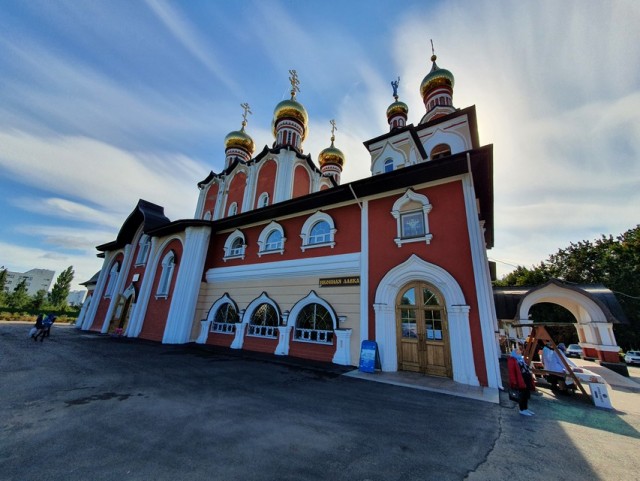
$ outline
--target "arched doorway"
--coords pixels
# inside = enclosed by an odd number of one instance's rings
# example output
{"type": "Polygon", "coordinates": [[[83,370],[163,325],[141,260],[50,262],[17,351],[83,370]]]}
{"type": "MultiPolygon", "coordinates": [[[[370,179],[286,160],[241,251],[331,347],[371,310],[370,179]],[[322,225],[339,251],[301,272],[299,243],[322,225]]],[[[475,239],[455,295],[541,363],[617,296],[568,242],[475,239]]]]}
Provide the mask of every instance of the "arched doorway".
{"type": "Polygon", "coordinates": [[[398,367],[402,370],[413,371],[435,376],[452,377],[449,329],[445,306],[443,298],[436,288],[426,282],[414,281],[401,288],[396,301],[396,332],[398,359],[398,367]]]}
{"type": "Polygon", "coordinates": [[[108,329],[108,333],[124,334],[128,325],[130,317],[132,311],[132,307],[135,303],[135,290],[132,284],[123,293],[118,296],[112,318],[111,318],[108,329]]]}

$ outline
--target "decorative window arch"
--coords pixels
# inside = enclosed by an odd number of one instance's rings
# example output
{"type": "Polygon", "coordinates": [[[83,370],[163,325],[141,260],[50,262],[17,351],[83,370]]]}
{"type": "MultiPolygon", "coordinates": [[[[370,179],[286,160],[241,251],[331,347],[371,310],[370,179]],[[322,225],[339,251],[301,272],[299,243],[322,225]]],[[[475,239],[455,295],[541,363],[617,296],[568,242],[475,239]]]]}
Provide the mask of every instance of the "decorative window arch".
{"type": "Polygon", "coordinates": [[[431,160],[435,160],[441,158],[451,155],[451,148],[448,144],[444,143],[440,143],[434,147],[431,151],[430,156],[429,156],[431,160]]]}
{"type": "Polygon", "coordinates": [[[210,211],[206,211],[204,215],[203,220],[211,220],[212,218],[212,212],[210,211]]]}
{"type": "Polygon", "coordinates": [[[243,260],[245,256],[246,246],[244,234],[239,230],[237,229],[229,235],[225,243],[224,248],[224,255],[223,260],[239,258],[243,260]]]}
{"type": "Polygon", "coordinates": [[[260,208],[265,207],[269,205],[269,194],[265,192],[259,196],[258,203],[258,208],[260,208]]]}
{"type": "Polygon", "coordinates": [[[259,248],[258,255],[260,257],[265,254],[271,254],[278,253],[283,254],[286,240],[282,226],[273,220],[272,222],[263,229],[259,237],[258,242],[259,248]]]}
{"type": "Polygon", "coordinates": [[[145,265],[148,259],[151,241],[149,235],[143,234],[140,239],[139,244],[138,254],[136,260],[135,265],[145,265]]]}
{"type": "Polygon", "coordinates": [[[318,211],[308,218],[303,225],[300,236],[302,240],[301,250],[304,252],[307,249],[311,248],[329,246],[332,248],[335,246],[335,233],[337,232],[332,217],[324,212],[318,211]]]}
{"type": "Polygon", "coordinates": [[[403,243],[417,242],[421,241],[429,244],[433,237],[429,230],[428,214],[432,210],[432,206],[426,196],[414,192],[410,189],[394,203],[391,213],[396,220],[397,224],[397,236],[394,240],[399,248],[403,243]]]}
{"type": "Polygon", "coordinates": [[[120,268],[120,262],[115,262],[112,266],[110,270],[108,283],[105,291],[104,298],[110,298],[113,296],[117,282],[119,274],[120,268]]]}
{"type": "Polygon", "coordinates": [[[281,321],[281,312],[278,305],[264,292],[259,297],[250,303],[244,315],[243,319],[248,325],[247,335],[250,336],[272,338],[278,338],[278,327],[281,321]]]}
{"type": "Polygon", "coordinates": [[[385,160],[384,164],[384,168],[383,172],[385,173],[390,172],[394,170],[394,163],[392,158],[389,158],[385,160]]]}
{"type": "Polygon", "coordinates": [[[338,325],[336,313],[332,306],[326,301],[317,295],[315,291],[311,291],[307,296],[296,303],[290,313],[288,318],[290,323],[294,324],[294,341],[315,343],[322,344],[333,344],[334,332],[338,325]]]}
{"type": "Polygon", "coordinates": [[[228,212],[228,216],[233,216],[237,214],[238,207],[236,202],[233,202],[229,207],[228,212]]]}
{"type": "Polygon", "coordinates": [[[212,321],[210,331],[213,332],[225,334],[233,334],[235,331],[235,324],[240,322],[239,311],[237,304],[229,297],[228,293],[226,293],[213,304],[207,316],[207,320],[212,321]]]}
{"type": "Polygon", "coordinates": [[[156,298],[162,297],[167,298],[168,296],[175,268],[176,258],[175,252],[171,249],[164,257],[161,264],[162,268],[161,274],[156,293],[156,298]]]}

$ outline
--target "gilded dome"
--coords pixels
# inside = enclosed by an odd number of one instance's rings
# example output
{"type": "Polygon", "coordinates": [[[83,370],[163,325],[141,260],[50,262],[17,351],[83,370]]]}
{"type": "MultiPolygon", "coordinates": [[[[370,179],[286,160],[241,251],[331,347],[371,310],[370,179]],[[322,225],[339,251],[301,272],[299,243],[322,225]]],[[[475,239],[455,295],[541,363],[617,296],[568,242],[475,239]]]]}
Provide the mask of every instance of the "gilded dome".
{"type": "Polygon", "coordinates": [[[250,156],[254,152],[255,148],[253,139],[245,132],[244,127],[238,131],[233,131],[228,134],[225,138],[225,150],[233,147],[242,149],[249,152],[250,156]]]}
{"type": "Polygon", "coordinates": [[[424,98],[427,92],[438,86],[447,86],[453,89],[454,85],[454,75],[448,70],[439,68],[436,63],[436,54],[431,57],[433,65],[431,70],[428,75],[424,78],[420,86],[420,92],[422,97],[424,98]]]}
{"type": "Polygon", "coordinates": [[[274,136],[276,135],[275,128],[279,120],[285,118],[291,118],[300,122],[303,126],[304,133],[303,136],[303,140],[306,136],[308,120],[308,115],[303,105],[298,102],[293,98],[292,99],[284,100],[277,104],[274,111],[273,124],[274,136]]]}
{"type": "Polygon", "coordinates": [[[339,149],[334,146],[333,139],[330,147],[323,149],[320,153],[318,157],[318,161],[321,168],[327,164],[334,164],[338,165],[342,168],[345,162],[345,156],[343,152],[339,149]]]}
{"type": "Polygon", "coordinates": [[[404,114],[406,117],[408,113],[408,106],[403,102],[397,100],[389,106],[386,113],[388,119],[397,114],[404,114]]]}

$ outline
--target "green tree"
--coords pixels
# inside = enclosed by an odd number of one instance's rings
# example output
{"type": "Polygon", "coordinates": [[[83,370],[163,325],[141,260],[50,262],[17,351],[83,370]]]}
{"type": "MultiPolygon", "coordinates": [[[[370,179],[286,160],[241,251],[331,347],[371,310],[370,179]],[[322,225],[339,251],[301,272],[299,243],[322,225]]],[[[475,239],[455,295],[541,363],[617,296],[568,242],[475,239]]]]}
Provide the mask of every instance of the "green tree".
{"type": "Polygon", "coordinates": [[[37,311],[43,310],[45,308],[45,304],[47,299],[47,291],[43,289],[37,291],[37,292],[33,297],[32,295],[30,306],[32,310],[37,311]]]}
{"type": "Polygon", "coordinates": [[[26,284],[26,278],[23,278],[16,286],[13,291],[8,297],[7,305],[12,308],[19,309],[25,307],[29,302],[30,298],[26,284]]]}
{"type": "Polygon", "coordinates": [[[0,306],[5,305],[6,299],[6,295],[5,290],[7,275],[7,271],[8,270],[3,267],[0,271],[0,306]]]}
{"type": "Polygon", "coordinates": [[[68,306],[66,300],[70,292],[70,287],[74,277],[74,273],[73,266],[70,266],[58,276],[50,294],[49,295],[49,301],[52,306],[57,309],[64,309],[68,306]]]}
{"type": "MultiPolygon", "coordinates": [[[[499,286],[512,286],[539,285],[554,277],[569,282],[581,284],[601,283],[614,292],[630,323],[629,325],[613,325],[617,340],[620,346],[626,349],[633,348],[640,348],[640,225],[637,226],[616,237],[609,235],[593,241],[580,241],[549,256],[546,261],[528,268],[521,266],[495,283],[499,286]]],[[[559,311],[553,309],[554,315],[548,308],[540,307],[546,319],[559,316],[559,311]]],[[[532,308],[532,318],[536,320],[532,308]]]]}

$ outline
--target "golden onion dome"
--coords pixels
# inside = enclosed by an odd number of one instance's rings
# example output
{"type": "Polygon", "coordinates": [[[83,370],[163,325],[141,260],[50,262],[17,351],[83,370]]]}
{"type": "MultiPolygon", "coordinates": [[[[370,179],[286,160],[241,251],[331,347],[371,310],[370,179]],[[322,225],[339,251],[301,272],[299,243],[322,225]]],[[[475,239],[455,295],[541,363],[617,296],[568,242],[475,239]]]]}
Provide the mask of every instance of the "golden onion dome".
{"type": "Polygon", "coordinates": [[[246,151],[251,155],[254,152],[255,148],[253,139],[244,131],[244,125],[241,130],[237,131],[233,131],[228,134],[225,138],[225,150],[231,148],[240,148],[246,151]]]}
{"type": "Polygon", "coordinates": [[[431,70],[423,80],[420,86],[420,92],[422,97],[424,98],[427,92],[438,86],[447,86],[453,89],[455,80],[453,74],[448,70],[439,68],[435,62],[437,58],[436,55],[432,55],[431,60],[433,63],[431,70]]]}
{"type": "Polygon", "coordinates": [[[334,146],[334,141],[332,138],[331,146],[322,150],[318,157],[318,161],[321,168],[327,164],[334,164],[338,165],[342,168],[345,162],[345,156],[343,152],[339,149],[334,146]]]}
{"type": "Polygon", "coordinates": [[[389,106],[386,113],[388,119],[395,115],[399,114],[403,114],[404,116],[408,116],[408,106],[403,102],[397,100],[389,106]]]}
{"type": "Polygon", "coordinates": [[[299,121],[303,126],[303,141],[307,133],[308,115],[303,105],[296,101],[294,97],[290,99],[284,100],[277,104],[274,110],[273,124],[273,130],[274,136],[276,135],[275,128],[279,120],[285,118],[289,118],[299,121]]]}

